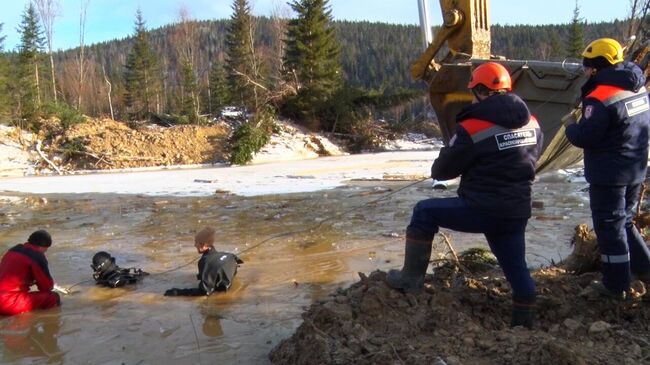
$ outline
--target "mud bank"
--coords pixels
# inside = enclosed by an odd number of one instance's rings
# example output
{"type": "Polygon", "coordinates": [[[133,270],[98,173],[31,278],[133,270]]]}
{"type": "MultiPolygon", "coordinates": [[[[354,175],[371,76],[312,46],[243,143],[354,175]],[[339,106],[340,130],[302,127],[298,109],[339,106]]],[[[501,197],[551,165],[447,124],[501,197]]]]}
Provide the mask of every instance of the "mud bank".
{"type": "Polygon", "coordinates": [[[435,364],[439,365],[500,364],[642,364],[650,361],[648,334],[650,327],[650,302],[642,283],[636,282],[637,296],[625,302],[604,300],[586,288],[597,274],[570,275],[558,268],[535,271],[534,277],[543,296],[540,300],[536,329],[531,331],[521,328],[509,329],[510,291],[507,283],[499,271],[468,275],[448,270],[440,270],[426,278],[425,291],[419,294],[404,294],[391,289],[385,284],[385,272],[375,271],[368,277],[360,273],[361,280],[344,290],[339,290],[325,299],[313,304],[303,316],[303,322],[292,337],[284,341],[271,352],[270,359],[275,364],[435,364]]]}

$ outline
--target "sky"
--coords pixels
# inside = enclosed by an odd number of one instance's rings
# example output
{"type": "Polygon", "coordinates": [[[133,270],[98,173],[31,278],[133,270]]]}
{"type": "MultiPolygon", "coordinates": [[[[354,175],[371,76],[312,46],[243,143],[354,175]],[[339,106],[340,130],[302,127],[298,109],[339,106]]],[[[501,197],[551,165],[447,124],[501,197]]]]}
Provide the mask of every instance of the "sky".
{"type": "MultiPolygon", "coordinates": [[[[79,23],[81,4],[87,2],[85,45],[127,37],[134,33],[134,21],[136,10],[141,9],[148,29],[156,28],[173,22],[178,19],[179,9],[186,8],[193,19],[228,19],[231,15],[232,0],[56,0],[60,5],[59,15],[54,22],[53,50],[73,48],[79,45],[79,23]]],[[[573,16],[576,1],[568,0],[490,0],[490,24],[556,24],[569,23],[573,16]]],[[[329,0],[334,20],[343,20],[379,22],[398,24],[419,24],[417,0],[329,0]]],[[[626,19],[629,15],[630,0],[579,0],[580,14],[588,23],[626,19]]],[[[3,45],[5,50],[15,50],[20,38],[17,30],[23,11],[30,0],[3,0],[0,22],[3,26],[0,35],[7,36],[3,45]]],[[[250,0],[254,15],[269,16],[276,14],[291,16],[292,12],[286,1],[276,0],[250,0]]],[[[440,25],[441,19],[439,1],[429,0],[431,26],[440,25]]]]}

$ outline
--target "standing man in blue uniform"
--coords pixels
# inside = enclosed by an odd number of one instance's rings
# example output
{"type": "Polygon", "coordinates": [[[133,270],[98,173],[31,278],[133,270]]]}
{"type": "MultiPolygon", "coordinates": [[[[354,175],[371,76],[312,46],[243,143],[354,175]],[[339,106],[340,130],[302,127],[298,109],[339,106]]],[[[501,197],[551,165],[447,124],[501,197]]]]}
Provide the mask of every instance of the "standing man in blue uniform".
{"type": "Polygon", "coordinates": [[[449,141],[449,146],[442,148],[431,169],[432,179],[447,180],[461,176],[458,197],[426,199],[417,203],[406,231],[405,260],[402,270],[390,270],[387,277],[388,285],[393,288],[408,291],[422,288],[430,257],[433,237],[441,227],[463,232],[484,234],[504,273],[512,288],[513,307],[512,326],[522,325],[531,328],[534,321],[535,285],[530,275],[525,259],[525,229],[531,214],[531,187],[535,177],[535,166],[541,151],[543,136],[538,124],[523,101],[511,92],[511,79],[507,70],[498,63],[488,62],[477,67],[473,72],[468,86],[474,95],[474,103],[464,108],[457,116],[456,135],[449,141]]]}
{"type": "Polygon", "coordinates": [[[650,121],[650,112],[648,96],[645,87],[645,78],[641,69],[634,64],[623,60],[623,49],[615,39],[601,38],[590,43],[582,54],[584,70],[589,77],[582,89],[582,118],[566,127],[566,136],[573,145],[584,149],[584,168],[586,180],[590,185],[589,192],[593,223],[602,259],[602,282],[598,281],[591,284],[593,289],[606,296],[623,299],[630,288],[631,274],[650,283],[650,252],[633,223],[641,187],[646,175],[648,159],[648,137],[650,121]]]}

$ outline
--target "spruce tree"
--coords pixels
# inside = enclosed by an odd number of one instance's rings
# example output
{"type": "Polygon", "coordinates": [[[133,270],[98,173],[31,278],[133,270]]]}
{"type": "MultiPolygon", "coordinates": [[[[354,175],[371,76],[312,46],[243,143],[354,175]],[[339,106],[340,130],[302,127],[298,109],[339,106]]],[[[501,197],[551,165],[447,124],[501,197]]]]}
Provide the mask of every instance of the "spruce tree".
{"type": "Polygon", "coordinates": [[[36,127],[35,123],[39,116],[40,107],[39,82],[40,77],[39,72],[39,64],[41,61],[44,44],[44,39],[42,31],[39,25],[38,15],[31,1],[26,7],[23,13],[18,29],[21,36],[21,42],[18,48],[18,62],[16,63],[14,92],[19,110],[19,117],[30,123],[32,127],[36,127]]]}
{"type": "Polygon", "coordinates": [[[210,114],[215,114],[230,102],[230,96],[226,78],[226,75],[222,64],[218,62],[214,62],[211,68],[209,78],[209,98],[208,105],[210,114]]]}
{"type": "Polygon", "coordinates": [[[341,68],[339,59],[340,47],[333,28],[331,12],[327,0],[294,0],[290,5],[298,17],[289,21],[286,38],[286,53],[284,59],[285,71],[289,81],[298,80],[299,90],[297,95],[288,105],[289,112],[299,117],[309,126],[313,128],[319,128],[319,121],[317,120],[318,110],[327,103],[340,86],[341,80],[341,68]]]}
{"type": "MultiPolygon", "coordinates": [[[[10,113],[11,107],[11,103],[9,95],[8,81],[9,71],[9,64],[5,55],[4,44],[6,36],[2,35],[0,38],[0,124],[6,120],[10,113]]],[[[0,31],[1,33],[4,23],[0,23],[0,31]]]]}
{"type": "Polygon", "coordinates": [[[182,94],[182,114],[188,117],[188,121],[191,123],[197,123],[199,119],[198,110],[197,89],[198,91],[197,81],[192,64],[188,59],[184,59],[182,63],[181,73],[183,93],[182,94]]]}
{"type": "Polygon", "coordinates": [[[228,80],[231,90],[232,101],[237,104],[249,107],[254,109],[258,106],[257,93],[256,87],[254,83],[258,77],[254,51],[253,36],[253,26],[250,11],[250,6],[248,0],[235,0],[232,6],[233,12],[226,37],[226,67],[228,80]]]}
{"type": "Polygon", "coordinates": [[[550,38],[550,48],[551,46],[550,60],[556,61],[562,59],[563,57],[563,50],[562,43],[560,38],[557,34],[556,32],[552,32],[550,38]]]}
{"type": "Polygon", "coordinates": [[[127,58],[125,69],[125,102],[130,120],[148,118],[153,112],[159,112],[160,106],[161,74],[157,58],[149,42],[148,33],[145,27],[145,22],[142,17],[142,13],[139,8],[136,13],[135,30],[135,42],[127,58]]]}
{"type": "Polygon", "coordinates": [[[584,28],[585,22],[580,16],[578,1],[576,0],[573,17],[570,26],[569,40],[568,40],[566,52],[567,52],[567,57],[570,57],[580,59],[583,57],[581,55],[584,50],[584,28]]]}

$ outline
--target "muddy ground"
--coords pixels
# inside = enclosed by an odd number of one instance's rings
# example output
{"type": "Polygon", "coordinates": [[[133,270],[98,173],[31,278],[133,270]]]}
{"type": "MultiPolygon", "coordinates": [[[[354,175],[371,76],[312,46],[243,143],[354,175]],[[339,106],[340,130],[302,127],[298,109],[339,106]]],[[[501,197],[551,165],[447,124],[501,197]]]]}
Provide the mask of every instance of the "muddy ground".
{"type": "Polygon", "coordinates": [[[604,300],[585,288],[597,274],[569,275],[559,268],[535,271],[534,277],[543,296],[540,300],[538,321],[535,329],[531,331],[521,327],[509,328],[510,295],[508,285],[498,270],[475,275],[466,275],[444,271],[427,277],[425,291],[420,294],[405,294],[392,290],[385,284],[385,272],[376,271],[348,288],[333,293],[326,299],[314,304],[303,316],[303,322],[294,335],[273,350],[269,356],[274,364],[568,364],[641,364],[650,362],[650,348],[648,336],[650,320],[650,304],[645,296],[624,302],[604,300]]]}
{"type": "MultiPolygon", "coordinates": [[[[536,323],[532,331],[522,327],[510,328],[511,295],[509,286],[494,259],[484,255],[461,255],[459,262],[451,251],[432,261],[433,273],[426,276],[424,291],[420,293],[404,293],[388,288],[385,271],[374,271],[368,276],[359,272],[360,281],[345,289],[340,289],[312,305],[303,315],[303,322],[294,334],[271,351],[270,358],[274,364],[432,364],[440,365],[481,364],[559,364],[566,365],[599,364],[650,364],[650,296],[643,281],[634,281],[629,297],[624,301],[604,298],[588,287],[591,281],[599,279],[599,257],[595,234],[586,224],[575,227],[572,254],[557,264],[532,272],[539,293],[536,323]]],[[[647,213],[642,213],[637,223],[648,240],[647,213]]]]}

